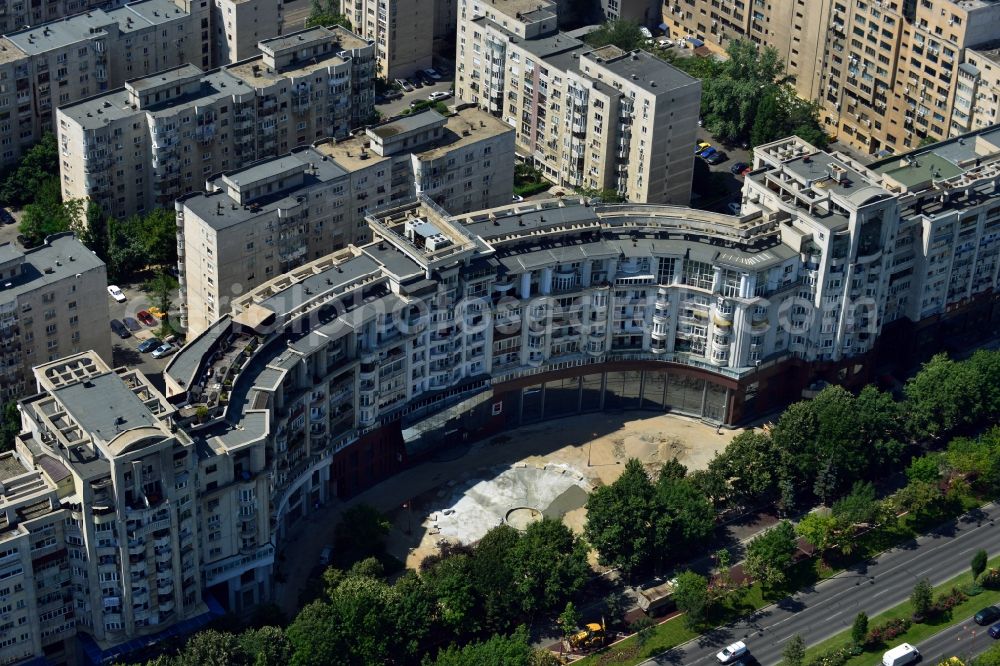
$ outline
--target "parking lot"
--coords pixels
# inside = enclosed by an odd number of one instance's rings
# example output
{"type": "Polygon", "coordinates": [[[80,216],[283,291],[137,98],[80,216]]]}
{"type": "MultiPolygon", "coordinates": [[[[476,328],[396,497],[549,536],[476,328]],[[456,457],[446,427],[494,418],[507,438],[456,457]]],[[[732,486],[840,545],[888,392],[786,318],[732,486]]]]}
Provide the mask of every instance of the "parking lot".
{"type": "MultiPolygon", "coordinates": [[[[150,353],[139,353],[138,348],[139,344],[154,336],[155,328],[144,325],[140,321],[141,330],[132,332],[130,337],[123,339],[112,331],[109,323],[107,332],[112,341],[113,363],[115,367],[125,365],[139,369],[148,376],[157,388],[162,390],[163,384],[161,376],[164,368],[171,357],[169,356],[159,359],[153,359],[150,353]]],[[[124,303],[116,302],[108,295],[110,318],[123,321],[125,317],[132,317],[138,321],[137,312],[148,309],[155,304],[145,293],[133,286],[119,284],[127,299],[124,303]]]]}

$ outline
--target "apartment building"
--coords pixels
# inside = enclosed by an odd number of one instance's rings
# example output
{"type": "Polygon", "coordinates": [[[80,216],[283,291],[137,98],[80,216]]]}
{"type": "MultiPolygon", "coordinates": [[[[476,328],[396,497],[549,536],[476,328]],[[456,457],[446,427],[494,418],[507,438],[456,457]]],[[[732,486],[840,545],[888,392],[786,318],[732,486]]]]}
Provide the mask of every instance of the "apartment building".
{"type": "Polygon", "coordinates": [[[778,0],[767,3],[715,3],[708,0],[672,0],[664,5],[664,20],[673,36],[694,35],[717,47],[734,38],[749,38],[757,43],[775,47],[784,58],[799,96],[820,102],[828,133],[866,154],[901,153],[917,147],[923,140],[940,140],[986,126],[985,119],[995,122],[999,101],[994,93],[987,92],[996,74],[985,67],[995,56],[990,55],[1000,22],[1000,4],[992,0],[878,0],[850,3],[839,0],[778,0]],[[971,113],[974,99],[983,124],[976,125],[971,113]]]}
{"type": "Polygon", "coordinates": [[[112,8],[122,3],[105,0],[53,0],[49,2],[35,4],[21,0],[3,0],[0,4],[0,34],[6,34],[17,31],[30,26],[35,26],[91,10],[112,8]]]}
{"type": "Polygon", "coordinates": [[[279,0],[215,0],[212,5],[211,23],[215,33],[212,40],[213,50],[213,63],[218,66],[234,63],[258,55],[258,43],[279,36],[283,21],[283,3],[279,0]]]}
{"type": "Polygon", "coordinates": [[[12,163],[47,131],[55,131],[55,108],[123,86],[125,81],[190,62],[207,67],[209,63],[209,13],[207,0],[142,0],[106,11],[99,9],[65,19],[10,33],[0,39],[0,165],[12,163]]]}
{"type": "Polygon", "coordinates": [[[601,0],[601,10],[605,20],[623,20],[635,22],[645,26],[652,26],[661,24],[662,4],[659,0],[601,0]]]}
{"type": "Polygon", "coordinates": [[[373,113],[373,46],[343,29],[314,28],[259,43],[261,56],[206,73],[191,63],[129,82],[121,89],[58,108],[58,128],[63,198],[88,198],[97,202],[109,214],[122,217],[168,205],[181,196],[199,189],[209,175],[236,169],[258,160],[287,153],[292,148],[327,137],[344,137],[373,113]]]}
{"type": "Polygon", "coordinates": [[[346,140],[321,142],[279,158],[269,159],[237,171],[227,172],[208,182],[206,192],[194,194],[177,201],[181,321],[191,335],[199,335],[230,309],[230,300],[290,270],[352,244],[361,245],[372,239],[365,217],[369,211],[405,201],[421,193],[446,210],[460,213],[508,204],[513,186],[514,130],[476,107],[467,107],[445,118],[432,110],[379,125],[346,140]]]}
{"type": "Polygon", "coordinates": [[[556,4],[507,1],[484,3],[461,0],[456,65],[456,97],[474,103],[514,127],[518,153],[542,171],[547,178],[560,185],[596,190],[611,189],[633,202],[687,204],[694,167],[690,147],[695,142],[700,102],[700,82],[643,51],[625,52],[611,45],[596,50],[557,30],[556,4]]]}
{"type": "Polygon", "coordinates": [[[0,641],[0,662],[7,664],[25,661],[42,654],[57,659],[66,653],[62,640],[75,634],[75,607],[63,593],[63,586],[70,583],[70,565],[66,548],[64,526],[70,512],[62,508],[63,489],[59,485],[68,474],[56,460],[47,458],[38,470],[22,463],[13,451],[0,454],[0,596],[3,600],[3,620],[0,641]]]}
{"type": "Polygon", "coordinates": [[[0,245],[0,400],[5,402],[30,392],[35,387],[31,369],[36,365],[83,350],[92,349],[105,359],[111,359],[111,345],[108,327],[109,315],[106,268],[104,263],[70,233],[50,236],[43,245],[23,252],[11,244],[0,245]]]}
{"type": "Polygon", "coordinates": [[[953,129],[962,132],[981,130],[996,124],[1000,123],[1000,43],[994,43],[982,49],[966,49],[965,60],[959,67],[953,114],[953,129]]]}

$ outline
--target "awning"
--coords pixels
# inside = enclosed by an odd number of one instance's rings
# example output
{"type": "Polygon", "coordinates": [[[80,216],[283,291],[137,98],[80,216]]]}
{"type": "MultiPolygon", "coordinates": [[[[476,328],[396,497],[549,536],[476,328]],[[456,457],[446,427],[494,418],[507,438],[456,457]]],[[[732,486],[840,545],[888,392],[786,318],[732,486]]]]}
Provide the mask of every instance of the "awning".
{"type": "Polygon", "coordinates": [[[689,37],[685,39],[690,43],[691,43],[693,47],[697,48],[698,47],[704,46],[704,41],[697,38],[689,37]]]}
{"type": "Polygon", "coordinates": [[[662,23],[660,24],[659,25],[659,29],[665,31],[666,31],[669,29],[667,25],[668,24],[662,23]]]}

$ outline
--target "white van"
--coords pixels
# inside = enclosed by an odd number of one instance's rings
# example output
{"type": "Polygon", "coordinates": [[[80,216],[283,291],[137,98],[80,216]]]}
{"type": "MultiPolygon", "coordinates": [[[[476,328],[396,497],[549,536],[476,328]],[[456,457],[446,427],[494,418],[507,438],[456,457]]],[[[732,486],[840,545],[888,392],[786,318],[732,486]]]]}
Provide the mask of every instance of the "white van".
{"type": "Polygon", "coordinates": [[[651,42],[653,37],[651,31],[647,27],[643,26],[639,28],[640,32],[643,36],[647,42],[651,42]]]}
{"type": "Polygon", "coordinates": [[[904,643],[884,653],[882,661],[883,666],[904,666],[915,662],[920,658],[920,654],[916,648],[910,644],[904,643]]]}

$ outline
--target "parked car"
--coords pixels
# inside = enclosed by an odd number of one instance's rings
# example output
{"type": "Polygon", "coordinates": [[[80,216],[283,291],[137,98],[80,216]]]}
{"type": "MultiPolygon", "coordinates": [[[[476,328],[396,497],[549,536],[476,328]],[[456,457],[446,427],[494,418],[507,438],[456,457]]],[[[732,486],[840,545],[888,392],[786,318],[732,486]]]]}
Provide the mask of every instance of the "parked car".
{"type": "Polygon", "coordinates": [[[996,623],[989,628],[988,632],[991,637],[995,639],[1000,638],[1000,623],[996,623]]]}
{"type": "Polygon", "coordinates": [[[413,88],[423,88],[423,83],[420,78],[421,77],[416,76],[412,76],[407,80],[413,88]]]}
{"type": "Polygon", "coordinates": [[[319,558],[319,562],[321,566],[327,566],[331,563],[332,559],[333,550],[332,546],[326,545],[322,550],[319,558]]]}
{"type": "Polygon", "coordinates": [[[704,159],[706,159],[717,152],[715,148],[709,147],[697,154],[704,159]]]}
{"type": "Polygon", "coordinates": [[[129,330],[134,332],[142,330],[142,326],[135,318],[129,317],[124,317],[123,321],[129,330]]]}
{"type": "Polygon", "coordinates": [[[435,102],[450,98],[453,95],[449,92],[445,91],[438,91],[430,94],[428,97],[429,101],[435,102]]]}
{"type": "Polygon", "coordinates": [[[993,624],[1000,620],[1000,609],[996,606],[988,606],[975,613],[974,620],[978,625],[983,626],[993,624]]]}
{"type": "Polygon", "coordinates": [[[728,157],[726,153],[719,151],[715,151],[705,158],[707,163],[714,165],[720,164],[728,159],[728,157]]]}
{"type": "Polygon", "coordinates": [[[697,143],[694,151],[696,155],[709,148],[711,148],[711,144],[703,141],[697,143]]]}
{"type": "Polygon", "coordinates": [[[524,197],[520,195],[516,194],[512,195],[512,201],[515,202],[522,202],[524,201],[524,197]]]}
{"type": "Polygon", "coordinates": [[[657,45],[663,48],[669,48],[673,46],[673,41],[666,37],[659,37],[656,41],[657,45]]]}
{"type": "Polygon", "coordinates": [[[152,351],[163,345],[163,343],[160,339],[153,337],[145,340],[138,345],[138,351],[142,353],[147,353],[152,351]]]}
{"type": "Polygon", "coordinates": [[[157,359],[165,357],[169,355],[175,351],[175,347],[167,343],[166,342],[152,351],[151,356],[157,359]]]}
{"type": "Polygon", "coordinates": [[[110,322],[110,326],[113,332],[123,339],[127,338],[131,336],[131,334],[128,329],[121,321],[113,318],[110,322]]]}
{"type": "Polygon", "coordinates": [[[120,302],[125,302],[127,299],[123,292],[118,286],[114,285],[109,285],[107,288],[108,293],[115,301],[120,302]]]}
{"type": "Polygon", "coordinates": [[[147,326],[153,327],[157,325],[157,323],[153,316],[146,310],[141,310],[135,315],[141,322],[147,326]]]}
{"type": "Polygon", "coordinates": [[[882,666],[903,666],[920,660],[920,653],[915,647],[907,643],[905,643],[891,649],[883,654],[882,666]]]}
{"type": "Polygon", "coordinates": [[[158,308],[154,306],[148,308],[149,315],[150,314],[157,319],[161,319],[164,317],[164,313],[158,308]]]}
{"type": "Polygon", "coordinates": [[[742,161],[738,161],[730,168],[731,174],[737,175],[741,174],[744,170],[749,169],[750,165],[742,161]]]}
{"type": "Polygon", "coordinates": [[[428,68],[423,70],[423,73],[431,79],[436,81],[442,78],[440,74],[433,68],[428,68]]]}
{"type": "Polygon", "coordinates": [[[0,208],[0,223],[5,224],[12,224],[16,221],[12,214],[8,210],[4,208],[0,208]]]}
{"type": "Polygon", "coordinates": [[[641,34],[642,34],[646,41],[650,41],[654,38],[651,32],[646,26],[641,26],[639,29],[641,34]]]}
{"type": "Polygon", "coordinates": [[[405,79],[401,78],[397,78],[394,82],[405,92],[413,92],[413,86],[405,79]]]}
{"type": "Polygon", "coordinates": [[[747,646],[743,641],[738,641],[722,649],[716,656],[719,662],[725,664],[730,664],[740,659],[749,653],[747,646]]]}

